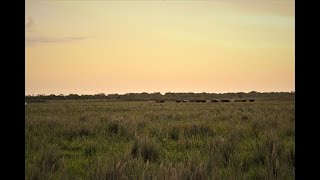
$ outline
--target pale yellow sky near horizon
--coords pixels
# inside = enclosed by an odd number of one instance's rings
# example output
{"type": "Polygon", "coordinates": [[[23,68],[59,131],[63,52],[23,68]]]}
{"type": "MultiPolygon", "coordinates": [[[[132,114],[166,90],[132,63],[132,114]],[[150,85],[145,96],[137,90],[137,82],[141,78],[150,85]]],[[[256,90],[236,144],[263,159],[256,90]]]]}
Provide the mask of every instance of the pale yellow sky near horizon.
{"type": "Polygon", "coordinates": [[[270,0],[252,0],[224,1],[220,0],[202,1],[106,1],[26,0],[26,47],[26,80],[25,94],[68,94],[73,93],[80,94],[146,92],[244,92],[255,91],[266,92],[295,91],[295,42],[294,31],[295,21],[293,0],[274,1],[270,0]]]}

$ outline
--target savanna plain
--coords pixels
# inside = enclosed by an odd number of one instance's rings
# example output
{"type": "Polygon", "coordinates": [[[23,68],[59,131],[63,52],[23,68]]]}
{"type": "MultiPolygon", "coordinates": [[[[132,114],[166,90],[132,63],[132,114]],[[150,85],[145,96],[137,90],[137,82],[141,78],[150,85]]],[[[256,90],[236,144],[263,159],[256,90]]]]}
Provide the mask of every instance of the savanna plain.
{"type": "Polygon", "coordinates": [[[189,102],[184,103],[168,102],[161,103],[144,101],[75,100],[54,100],[30,103],[25,107],[25,157],[26,179],[182,179],[295,179],[295,105],[294,100],[262,100],[252,102],[207,102],[203,103],[189,102]]]}

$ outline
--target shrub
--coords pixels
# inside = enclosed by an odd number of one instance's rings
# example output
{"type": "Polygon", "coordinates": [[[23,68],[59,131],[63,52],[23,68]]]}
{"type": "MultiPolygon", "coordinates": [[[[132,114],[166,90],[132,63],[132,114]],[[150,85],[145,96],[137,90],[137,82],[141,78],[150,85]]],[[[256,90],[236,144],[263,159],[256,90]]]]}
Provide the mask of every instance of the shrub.
{"type": "Polygon", "coordinates": [[[178,127],[172,127],[169,131],[169,138],[173,140],[178,140],[179,138],[179,134],[180,132],[178,127]]]}
{"type": "Polygon", "coordinates": [[[62,155],[59,148],[55,145],[50,145],[52,146],[48,146],[41,151],[37,159],[35,159],[34,163],[29,165],[27,165],[26,172],[26,179],[47,179],[51,176],[56,172],[58,171],[62,164],[61,161],[62,155]]]}
{"type": "Polygon", "coordinates": [[[84,155],[88,157],[88,156],[92,156],[97,152],[98,148],[98,144],[93,141],[94,142],[89,142],[85,144],[84,151],[84,155]]]}
{"type": "Polygon", "coordinates": [[[140,156],[141,157],[146,161],[157,161],[159,157],[160,153],[160,150],[156,142],[149,140],[145,138],[146,139],[136,139],[132,146],[131,151],[131,155],[135,158],[140,156]]]}
{"type": "Polygon", "coordinates": [[[53,145],[44,149],[44,150],[40,156],[39,165],[41,165],[41,171],[48,172],[56,171],[59,168],[61,155],[60,150],[57,146],[53,145]]]}
{"type": "Polygon", "coordinates": [[[108,127],[108,131],[112,133],[117,134],[119,132],[120,128],[119,122],[115,121],[114,121],[110,122],[110,123],[108,127]]]}
{"type": "Polygon", "coordinates": [[[191,156],[186,163],[184,163],[182,168],[181,175],[181,179],[197,180],[206,179],[207,174],[206,173],[205,163],[202,162],[200,156],[202,156],[198,153],[197,153],[193,155],[195,156],[191,156]]]}
{"type": "Polygon", "coordinates": [[[217,165],[221,167],[221,166],[226,167],[230,165],[230,160],[234,152],[237,145],[237,141],[235,137],[231,136],[232,137],[224,138],[220,137],[220,138],[215,139],[209,144],[209,148],[212,158],[218,163],[217,165]]]}
{"type": "Polygon", "coordinates": [[[282,157],[283,153],[283,146],[280,142],[278,137],[275,133],[271,132],[267,132],[261,139],[258,143],[258,149],[259,153],[263,154],[264,160],[265,160],[266,172],[266,177],[269,179],[275,179],[278,177],[280,170],[280,158],[282,157]]]}

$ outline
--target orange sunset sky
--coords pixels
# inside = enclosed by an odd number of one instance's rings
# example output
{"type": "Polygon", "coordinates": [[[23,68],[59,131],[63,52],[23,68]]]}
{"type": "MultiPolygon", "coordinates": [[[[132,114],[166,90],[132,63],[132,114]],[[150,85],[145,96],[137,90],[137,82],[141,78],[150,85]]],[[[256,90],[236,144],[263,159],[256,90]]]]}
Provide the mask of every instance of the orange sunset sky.
{"type": "Polygon", "coordinates": [[[26,0],[25,27],[25,63],[26,67],[25,82],[25,94],[68,94],[73,93],[80,94],[146,92],[213,92],[217,93],[226,92],[242,92],[257,91],[264,92],[295,91],[295,34],[294,0],[231,0],[227,1],[219,0],[197,1],[118,1],[102,0],[98,1],[74,0],[26,0]]]}

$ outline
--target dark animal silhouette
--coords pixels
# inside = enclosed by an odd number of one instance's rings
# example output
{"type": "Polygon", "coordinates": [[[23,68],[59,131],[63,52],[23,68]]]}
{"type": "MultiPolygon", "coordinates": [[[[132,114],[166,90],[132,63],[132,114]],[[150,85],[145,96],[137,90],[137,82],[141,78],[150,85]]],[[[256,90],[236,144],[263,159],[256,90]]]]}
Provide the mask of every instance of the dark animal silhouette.
{"type": "Polygon", "coordinates": [[[234,102],[246,102],[248,100],[234,100],[234,102]]]}

